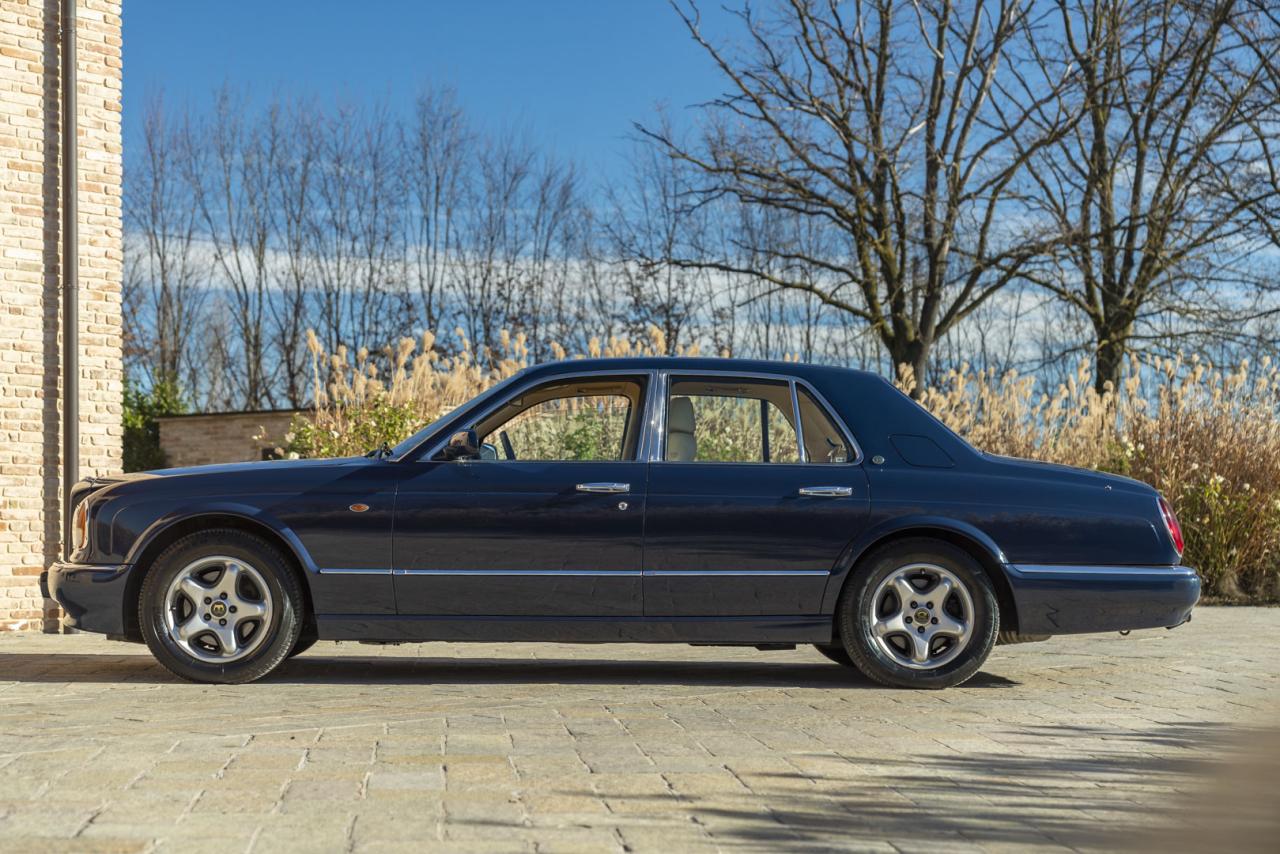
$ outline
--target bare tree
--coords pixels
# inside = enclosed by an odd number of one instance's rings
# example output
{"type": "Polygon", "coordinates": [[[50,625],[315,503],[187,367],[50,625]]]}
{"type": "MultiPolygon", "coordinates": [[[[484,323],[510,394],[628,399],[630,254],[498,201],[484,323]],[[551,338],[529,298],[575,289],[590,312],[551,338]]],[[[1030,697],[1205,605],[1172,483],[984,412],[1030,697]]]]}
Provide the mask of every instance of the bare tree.
{"type": "Polygon", "coordinates": [[[525,269],[520,297],[517,303],[518,328],[526,332],[532,342],[534,358],[545,358],[549,352],[548,343],[558,340],[565,330],[567,309],[579,296],[578,284],[571,279],[576,248],[577,174],[572,164],[545,157],[536,167],[530,195],[526,202],[527,242],[521,252],[525,269]]]}
{"type": "Polygon", "coordinates": [[[401,163],[385,110],[378,108],[367,114],[343,107],[321,124],[319,146],[322,168],[318,171],[311,228],[311,251],[318,288],[320,328],[324,342],[331,352],[344,345],[377,348],[404,331],[403,299],[405,295],[402,245],[404,203],[398,173],[401,163]]]}
{"type": "Polygon", "coordinates": [[[1253,266],[1259,246],[1251,233],[1255,212],[1275,203],[1277,185],[1253,179],[1275,145],[1278,115],[1273,66],[1280,44],[1276,5],[1266,0],[1056,0],[1057,31],[1037,44],[1037,65],[1048,73],[1069,75],[1064,104],[1077,114],[1071,132],[1031,159],[1038,192],[1030,197],[1039,214],[1052,220],[1066,239],[1059,264],[1034,278],[1089,320],[1098,390],[1119,380],[1125,355],[1143,337],[1166,342],[1211,326],[1222,332],[1240,324],[1255,308],[1232,304],[1255,283],[1253,266]]]}
{"type": "Polygon", "coordinates": [[[699,146],[684,146],[661,128],[646,131],[668,155],[694,166],[702,176],[698,200],[729,196],[748,206],[780,209],[812,219],[833,234],[820,255],[799,247],[770,249],[768,265],[702,257],[677,257],[673,263],[755,274],[776,288],[803,292],[873,327],[894,365],[923,380],[932,343],[1017,277],[1022,267],[1045,250],[1053,236],[1019,220],[1016,184],[1029,156],[1055,138],[1058,127],[1033,135],[1026,118],[1053,110],[1059,81],[1014,69],[1009,54],[1035,36],[1037,22],[1019,0],[902,3],[895,0],[788,0],[763,19],[746,6],[736,13],[747,37],[748,51],[736,54],[715,45],[703,34],[695,5],[675,5],[679,16],[729,84],[727,93],[704,107],[705,131],[699,146]],[[997,106],[992,97],[998,85],[1010,97],[997,106]]]}
{"type": "Polygon", "coordinates": [[[513,310],[519,289],[520,256],[523,245],[523,225],[519,219],[528,185],[535,167],[535,151],[512,132],[488,139],[478,150],[475,163],[476,179],[468,198],[465,227],[467,261],[465,278],[458,297],[466,333],[477,349],[498,347],[500,332],[519,319],[513,310]]]}
{"type": "Polygon", "coordinates": [[[184,164],[187,178],[201,214],[204,236],[210,241],[220,282],[226,286],[225,303],[230,308],[236,342],[223,342],[229,357],[240,364],[231,375],[241,400],[248,409],[269,405],[273,395],[267,371],[264,321],[271,278],[268,267],[272,230],[271,189],[278,163],[278,128],[273,122],[254,127],[244,120],[244,106],[225,89],[218,94],[212,120],[187,127],[184,164]]]}
{"type": "Polygon", "coordinates": [[[405,220],[410,232],[406,242],[412,279],[416,282],[421,313],[418,319],[424,329],[437,330],[446,312],[452,278],[457,275],[461,251],[458,217],[468,187],[467,152],[474,140],[453,92],[449,90],[436,91],[428,89],[419,94],[411,124],[402,132],[406,161],[405,174],[409,187],[408,209],[405,220]]]}
{"type": "Polygon", "coordinates": [[[578,209],[577,273],[574,278],[580,290],[572,316],[572,323],[566,331],[564,343],[573,351],[587,352],[592,338],[603,341],[622,336],[625,331],[625,297],[621,271],[615,260],[612,243],[605,224],[591,206],[583,205],[578,209]]]}
{"type": "MultiPolygon", "coordinates": [[[[612,219],[607,228],[628,298],[626,317],[632,338],[644,338],[650,326],[659,329],[668,352],[674,352],[682,345],[694,343],[688,330],[704,297],[698,282],[709,268],[676,260],[702,254],[709,241],[702,232],[710,206],[689,206],[688,197],[694,190],[692,171],[684,161],[668,157],[649,146],[637,145],[634,150],[633,166],[629,182],[612,190],[612,219]]],[[[669,125],[662,124],[664,138],[675,139],[669,125]]]]}
{"type": "Polygon", "coordinates": [[[128,174],[124,202],[124,218],[129,231],[126,241],[125,326],[128,362],[150,383],[183,383],[192,394],[197,390],[199,362],[189,347],[207,295],[208,266],[201,246],[198,207],[183,177],[178,133],[168,119],[161,97],[148,104],[143,126],[142,157],[134,161],[128,174]]]}
{"type": "Polygon", "coordinates": [[[266,121],[273,126],[269,136],[278,141],[279,153],[270,188],[274,259],[271,270],[274,291],[269,302],[271,348],[277,360],[276,374],[284,398],[293,409],[304,406],[308,397],[309,371],[305,335],[311,323],[315,271],[311,250],[311,237],[315,212],[314,190],[318,172],[322,167],[319,156],[318,116],[312,109],[301,104],[288,105],[277,102],[269,109],[266,121]]]}

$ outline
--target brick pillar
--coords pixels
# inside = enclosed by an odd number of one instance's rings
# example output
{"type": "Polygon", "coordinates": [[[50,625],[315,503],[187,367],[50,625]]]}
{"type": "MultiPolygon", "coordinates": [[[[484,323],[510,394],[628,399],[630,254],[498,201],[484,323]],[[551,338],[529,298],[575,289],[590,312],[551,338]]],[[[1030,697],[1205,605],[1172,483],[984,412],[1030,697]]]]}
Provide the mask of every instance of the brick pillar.
{"type": "MultiPolygon", "coordinates": [[[[60,393],[60,155],[59,0],[5,0],[0,7],[0,160],[5,178],[0,185],[0,630],[59,630],[58,610],[39,595],[38,576],[61,552],[60,393]]],[[[80,358],[81,475],[117,472],[121,463],[121,288],[123,259],[121,217],[121,8],[117,0],[79,0],[77,16],[78,51],[80,358]]]]}

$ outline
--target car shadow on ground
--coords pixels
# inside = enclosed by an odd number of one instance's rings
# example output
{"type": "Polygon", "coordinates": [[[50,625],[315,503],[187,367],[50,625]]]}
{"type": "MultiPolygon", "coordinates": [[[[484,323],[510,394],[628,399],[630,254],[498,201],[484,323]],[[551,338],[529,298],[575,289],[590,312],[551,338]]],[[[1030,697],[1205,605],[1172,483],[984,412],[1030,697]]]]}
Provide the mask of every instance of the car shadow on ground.
{"type": "MultiPolygon", "coordinates": [[[[313,652],[288,661],[262,680],[262,684],[316,685],[371,684],[476,685],[508,684],[657,685],[720,687],[880,688],[854,670],[821,660],[810,663],[791,660],[768,661],[769,652],[760,652],[761,660],[717,659],[709,651],[705,660],[649,658],[643,661],[607,658],[549,658],[369,656],[349,655],[331,656],[313,652]]],[[[41,683],[180,683],[147,654],[103,655],[45,653],[0,653],[0,682],[41,683]]],[[[1002,688],[1019,684],[996,674],[981,672],[965,683],[964,688],[1002,688]]]]}

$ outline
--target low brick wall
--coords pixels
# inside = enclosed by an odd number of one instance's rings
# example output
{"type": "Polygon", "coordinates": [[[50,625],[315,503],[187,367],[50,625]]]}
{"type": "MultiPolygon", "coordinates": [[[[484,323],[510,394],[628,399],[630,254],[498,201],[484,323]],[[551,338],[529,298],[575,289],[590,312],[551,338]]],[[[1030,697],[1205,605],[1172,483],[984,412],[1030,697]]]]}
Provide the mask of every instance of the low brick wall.
{"type": "Polygon", "coordinates": [[[263,452],[282,445],[297,410],[221,413],[158,417],[160,444],[168,466],[175,467],[258,460],[265,458],[263,452]],[[261,441],[254,438],[263,435],[261,441]]]}

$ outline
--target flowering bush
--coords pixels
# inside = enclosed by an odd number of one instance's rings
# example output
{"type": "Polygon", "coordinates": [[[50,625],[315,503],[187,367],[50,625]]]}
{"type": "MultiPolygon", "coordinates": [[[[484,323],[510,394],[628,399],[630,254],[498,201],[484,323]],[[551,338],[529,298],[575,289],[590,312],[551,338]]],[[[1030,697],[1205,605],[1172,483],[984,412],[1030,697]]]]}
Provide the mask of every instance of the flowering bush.
{"type": "MultiPolygon", "coordinates": [[[[1201,570],[1209,596],[1231,601],[1277,601],[1280,594],[1280,371],[1269,361],[1255,368],[1246,362],[1226,372],[1197,360],[1163,360],[1134,364],[1118,390],[1096,393],[1087,365],[1050,394],[1039,390],[1033,378],[1012,373],[1004,376],[962,368],[947,373],[921,395],[922,404],[977,447],[994,453],[1033,458],[1127,475],[1152,484],[1165,495],[1182,521],[1187,543],[1185,561],[1201,570]]],[[[314,335],[310,336],[316,406],[313,416],[296,418],[283,453],[290,456],[342,456],[362,453],[386,443],[394,444],[424,424],[526,366],[530,354],[524,337],[503,335],[500,352],[475,352],[459,329],[460,349],[449,359],[441,355],[430,332],[418,342],[407,338],[375,355],[366,351],[325,353],[314,335]]],[[[627,356],[666,351],[657,332],[639,345],[624,340],[592,341],[588,356],[627,356]]],[[[746,422],[727,410],[716,424],[720,442],[734,445],[733,424],[746,422]]],[[[555,357],[565,357],[563,348],[553,348],[555,357]]]]}

